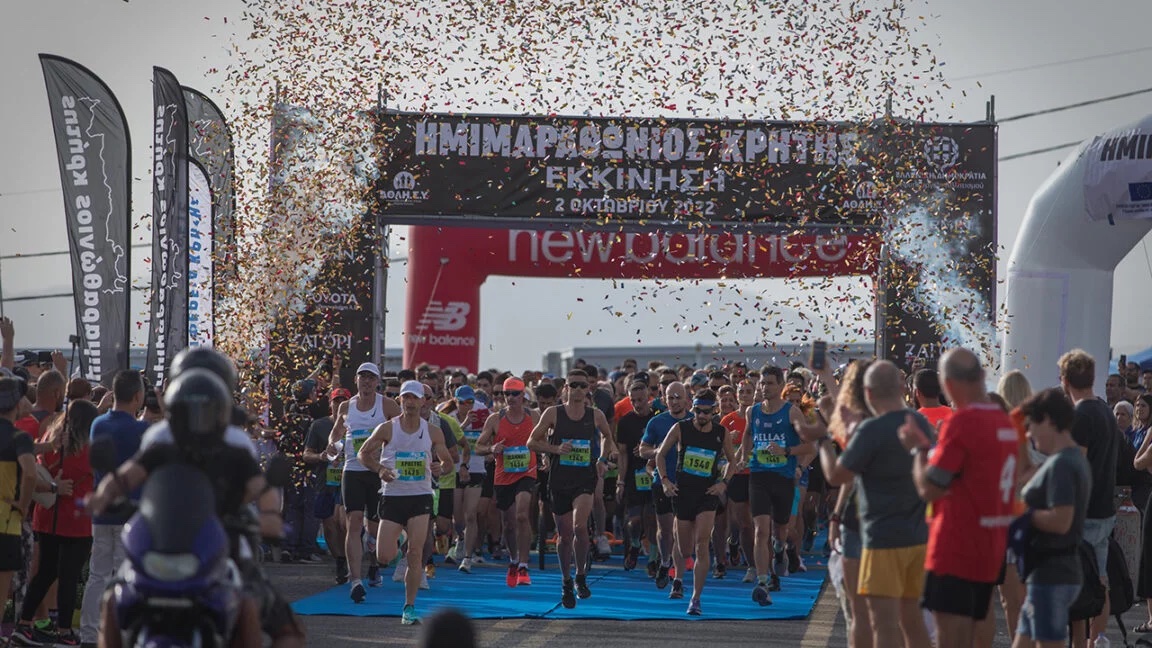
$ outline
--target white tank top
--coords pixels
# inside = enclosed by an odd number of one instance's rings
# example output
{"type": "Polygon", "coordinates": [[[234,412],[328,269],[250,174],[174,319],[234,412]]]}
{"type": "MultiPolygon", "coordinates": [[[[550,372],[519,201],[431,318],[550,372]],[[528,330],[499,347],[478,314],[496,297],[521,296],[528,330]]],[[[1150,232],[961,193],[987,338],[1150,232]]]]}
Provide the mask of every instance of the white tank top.
{"type": "Polygon", "coordinates": [[[359,450],[378,425],[386,420],[383,412],[382,403],[383,395],[376,394],[374,405],[368,412],[358,410],[358,395],[350,398],[345,419],[346,432],[344,447],[345,458],[344,471],[367,471],[358,458],[359,450]]]}
{"type": "Polygon", "coordinates": [[[432,455],[432,442],[428,422],[421,419],[419,430],[411,434],[402,430],[399,416],[390,422],[392,428],[391,441],[383,448],[381,464],[394,471],[396,478],[391,482],[382,484],[381,493],[385,496],[401,496],[432,495],[432,488],[430,466],[432,455]]]}

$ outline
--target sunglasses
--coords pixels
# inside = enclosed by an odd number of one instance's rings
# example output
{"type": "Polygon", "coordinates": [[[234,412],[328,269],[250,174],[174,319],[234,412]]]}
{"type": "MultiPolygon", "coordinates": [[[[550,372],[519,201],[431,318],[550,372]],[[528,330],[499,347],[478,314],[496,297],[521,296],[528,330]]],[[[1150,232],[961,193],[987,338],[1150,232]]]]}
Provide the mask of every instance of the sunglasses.
{"type": "Polygon", "coordinates": [[[474,404],[474,399],[465,399],[467,400],[458,401],[462,404],[474,404]]]}
{"type": "Polygon", "coordinates": [[[715,410],[711,408],[697,408],[693,408],[693,413],[700,416],[711,416],[715,410]]]}
{"type": "Polygon", "coordinates": [[[567,384],[570,388],[581,389],[585,389],[588,387],[588,383],[584,382],[568,382],[567,384]]]}
{"type": "Polygon", "coordinates": [[[502,393],[509,398],[518,397],[522,395],[524,391],[506,391],[502,393]]]}
{"type": "Polygon", "coordinates": [[[492,393],[493,396],[504,396],[506,392],[499,390],[494,390],[492,393]]]}
{"type": "Polygon", "coordinates": [[[385,395],[390,398],[395,398],[399,396],[399,392],[385,392],[385,395]]]}

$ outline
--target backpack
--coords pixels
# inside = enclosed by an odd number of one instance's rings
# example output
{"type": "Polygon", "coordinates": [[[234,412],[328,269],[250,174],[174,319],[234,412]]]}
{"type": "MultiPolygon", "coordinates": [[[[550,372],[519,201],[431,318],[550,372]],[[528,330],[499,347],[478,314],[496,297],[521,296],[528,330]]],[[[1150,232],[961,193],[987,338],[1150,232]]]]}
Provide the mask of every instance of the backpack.
{"type": "Polygon", "coordinates": [[[1109,544],[1107,566],[1107,573],[1109,585],[1109,593],[1110,611],[1118,626],[1122,635],[1124,645],[1128,645],[1128,632],[1121,615],[1130,609],[1136,602],[1135,591],[1124,552],[1119,543],[1113,538],[1109,536],[1109,544]]]}
{"type": "Polygon", "coordinates": [[[1077,553],[1082,571],[1082,586],[1078,596],[1069,609],[1069,621],[1077,621],[1091,619],[1097,616],[1102,612],[1106,596],[1105,586],[1101,581],[1094,550],[1088,542],[1081,541],[1077,549],[1077,553]]]}

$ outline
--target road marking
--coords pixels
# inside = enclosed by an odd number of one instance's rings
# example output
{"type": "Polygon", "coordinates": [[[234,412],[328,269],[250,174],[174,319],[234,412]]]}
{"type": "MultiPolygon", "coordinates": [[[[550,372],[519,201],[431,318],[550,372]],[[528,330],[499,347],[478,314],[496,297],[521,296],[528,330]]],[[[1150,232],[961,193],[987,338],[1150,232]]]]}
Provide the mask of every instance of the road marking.
{"type": "Polygon", "coordinates": [[[807,621],[807,626],[800,643],[801,648],[826,648],[830,644],[840,607],[834,586],[826,580],[817,603],[807,621]]]}
{"type": "Polygon", "coordinates": [[[541,648],[574,626],[574,622],[570,620],[557,621],[550,621],[544,629],[516,644],[516,648],[541,648]]]}

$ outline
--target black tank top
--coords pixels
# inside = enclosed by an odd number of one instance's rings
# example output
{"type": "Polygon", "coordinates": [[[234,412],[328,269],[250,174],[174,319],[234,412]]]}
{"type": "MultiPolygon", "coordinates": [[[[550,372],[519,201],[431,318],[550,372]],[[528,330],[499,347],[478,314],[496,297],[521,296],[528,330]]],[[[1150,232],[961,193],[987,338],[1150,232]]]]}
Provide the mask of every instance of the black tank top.
{"type": "Polygon", "coordinates": [[[555,445],[561,445],[566,441],[572,444],[573,448],[569,454],[556,455],[551,462],[550,475],[550,488],[561,489],[587,485],[589,478],[594,485],[596,480],[595,463],[598,457],[593,457],[594,437],[598,432],[595,423],[595,409],[586,406],[584,416],[579,420],[574,420],[568,416],[565,405],[558,405],[555,424],[548,441],[555,445]]]}
{"type": "Polygon", "coordinates": [[[701,432],[691,420],[678,422],[680,437],[677,460],[677,486],[682,492],[686,489],[696,492],[702,492],[715,483],[720,475],[719,468],[719,461],[724,458],[722,453],[724,428],[713,423],[710,433],[701,432]]]}

